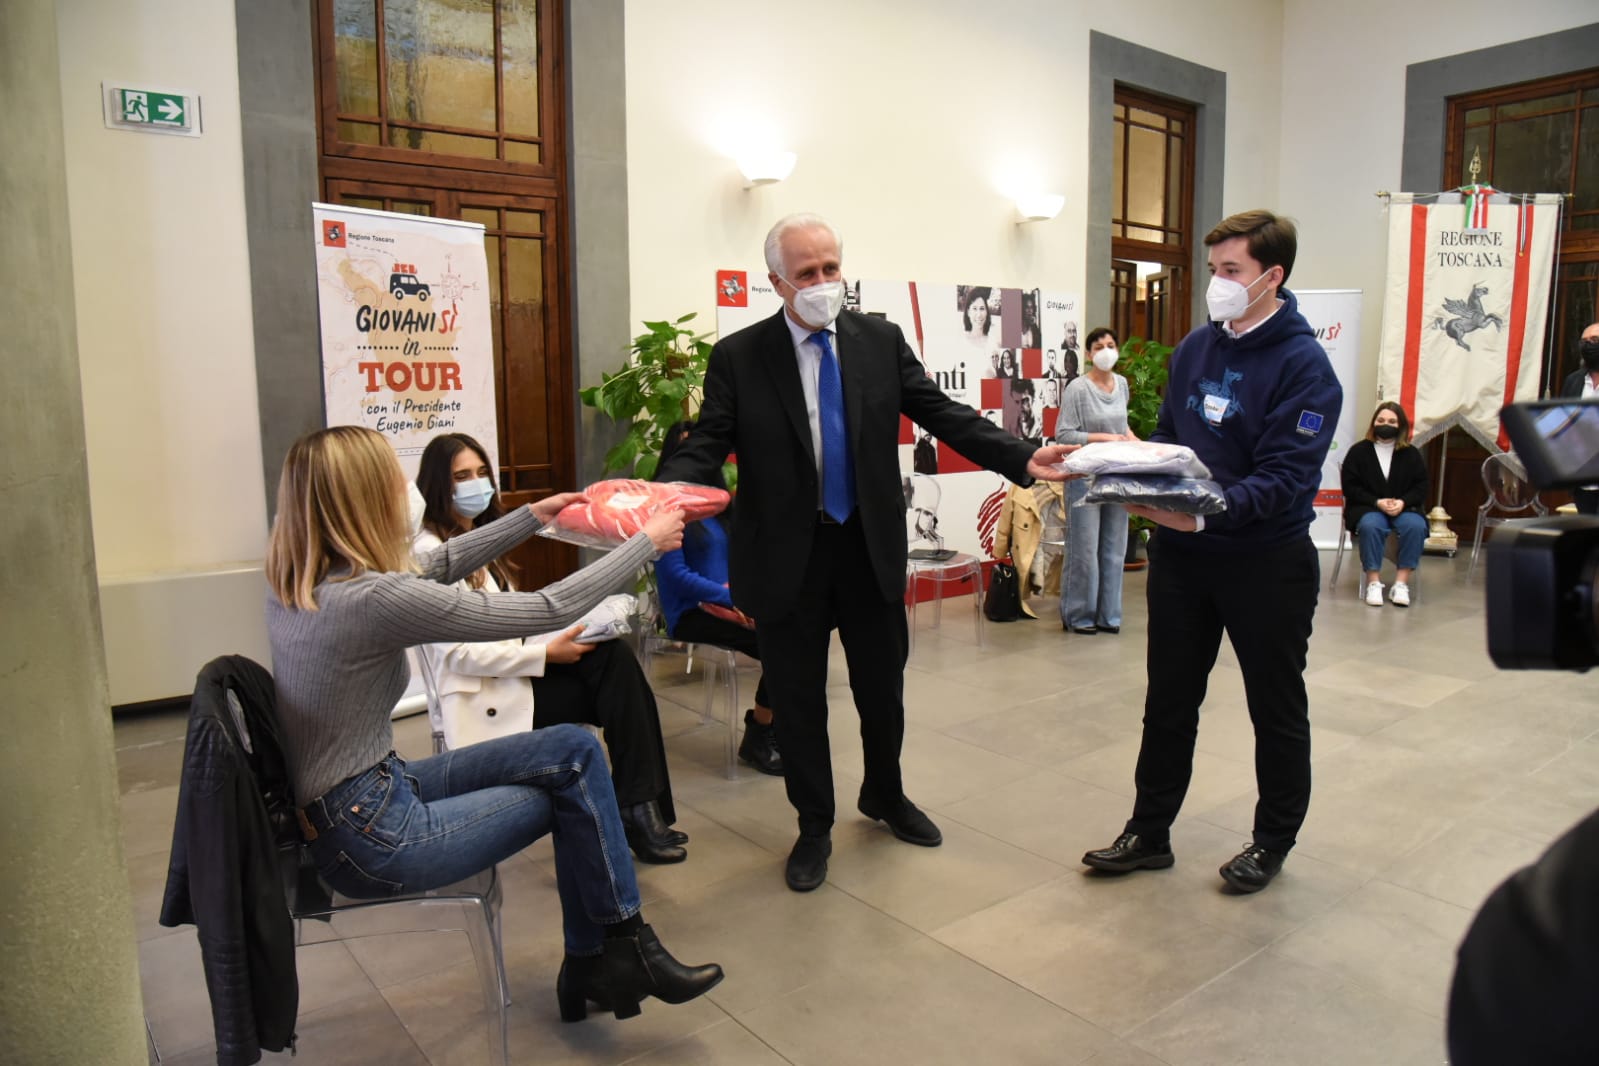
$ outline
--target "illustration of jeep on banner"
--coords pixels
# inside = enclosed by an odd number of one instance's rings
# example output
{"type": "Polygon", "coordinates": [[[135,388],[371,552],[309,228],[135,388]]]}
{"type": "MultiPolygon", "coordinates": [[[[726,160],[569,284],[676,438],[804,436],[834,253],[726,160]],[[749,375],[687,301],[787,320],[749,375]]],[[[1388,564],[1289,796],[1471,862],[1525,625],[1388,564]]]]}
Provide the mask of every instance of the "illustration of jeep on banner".
{"type": "Polygon", "coordinates": [[[430,294],[430,287],[416,278],[414,266],[409,264],[396,264],[390,278],[389,288],[392,296],[397,300],[403,301],[406,295],[415,295],[419,301],[425,302],[430,294]]]}

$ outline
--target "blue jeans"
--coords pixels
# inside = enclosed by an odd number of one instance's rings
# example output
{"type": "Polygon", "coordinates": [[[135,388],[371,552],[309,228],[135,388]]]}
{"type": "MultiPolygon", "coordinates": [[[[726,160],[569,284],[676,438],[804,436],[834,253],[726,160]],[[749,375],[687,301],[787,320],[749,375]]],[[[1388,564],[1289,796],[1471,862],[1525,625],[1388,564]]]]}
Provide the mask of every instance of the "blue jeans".
{"type": "Polygon", "coordinates": [[[1390,533],[1397,533],[1398,545],[1396,564],[1399,569],[1411,570],[1418,566],[1429,527],[1426,518],[1416,512],[1406,510],[1393,518],[1376,510],[1361,516],[1355,531],[1358,542],[1363,571],[1380,573],[1386,541],[1390,533]]]}
{"type": "Polygon", "coordinates": [[[1074,628],[1093,626],[1120,627],[1122,619],[1122,584],[1129,528],[1126,510],[1122,505],[1075,506],[1088,492],[1086,478],[1066,483],[1067,531],[1060,612],[1063,625],[1074,628]]]}
{"type": "Polygon", "coordinates": [[[603,951],[603,925],[619,923],[640,911],[640,895],[600,741],[579,726],[564,724],[478,743],[410,763],[392,753],[374,766],[341,782],[305,809],[318,837],[308,845],[321,877],[337,891],[353,898],[382,898],[444,886],[463,880],[518,852],[547,833],[553,832],[558,891],[562,907],[566,952],[592,956],[603,951]]]}

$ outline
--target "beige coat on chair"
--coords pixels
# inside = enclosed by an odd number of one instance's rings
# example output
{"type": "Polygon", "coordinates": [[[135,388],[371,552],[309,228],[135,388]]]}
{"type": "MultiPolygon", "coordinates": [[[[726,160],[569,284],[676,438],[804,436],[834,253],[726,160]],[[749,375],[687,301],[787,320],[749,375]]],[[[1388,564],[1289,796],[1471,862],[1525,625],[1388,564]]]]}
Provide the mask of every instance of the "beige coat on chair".
{"type": "MultiPolygon", "coordinates": [[[[1045,526],[1045,520],[1033,487],[1023,488],[1013,484],[1009,488],[997,522],[994,553],[997,558],[1011,557],[1022,587],[1021,608],[1029,617],[1037,617],[1027,604],[1027,596],[1032,586],[1030,575],[1041,545],[1045,526]]],[[[1041,582],[1044,596],[1059,597],[1063,554],[1054,554],[1050,558],[1041,582]]],[[[1054,501],[1053,506],[1064,507],[1064,489],[1060,483],[1043,482],[1054,501]]]]}

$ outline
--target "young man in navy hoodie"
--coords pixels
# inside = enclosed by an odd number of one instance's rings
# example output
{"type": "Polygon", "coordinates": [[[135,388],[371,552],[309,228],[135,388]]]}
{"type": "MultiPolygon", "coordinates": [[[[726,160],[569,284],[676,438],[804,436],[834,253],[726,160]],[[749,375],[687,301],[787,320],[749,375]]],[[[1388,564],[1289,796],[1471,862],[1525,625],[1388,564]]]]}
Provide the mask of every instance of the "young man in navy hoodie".
{"type": "Polygon", "coordinates": [[[1307,812],[1311,778],[1308,703],[1303,675],[1319,583],[1319,561],[1308,532],[1321,473],[1342,404],[1341,384],[1285,283],[1295,261],[1297,238],[1293,224],[1262,209],[1229,216],[1205,237],[1212,279],[1206,296],[1212,322],[1191,332],[1176,348],[1156,430],[1150,439],[1191,446],[1225,489],[1226,511],[1206,517],[1129,506],[1157,524],[1148,579],[1148,681],[1133,816],[1111,846],[1084,854],[1083,864],[1112,873],[1172,866],[1170,831],[1190,783],[1199,712],[1224,631],[1239,659],[1256,740],[1257,801],[1252,843],[1219,869],[1224,880],[1238,892],[1258,892],[1278,874],[1307,812]]]}

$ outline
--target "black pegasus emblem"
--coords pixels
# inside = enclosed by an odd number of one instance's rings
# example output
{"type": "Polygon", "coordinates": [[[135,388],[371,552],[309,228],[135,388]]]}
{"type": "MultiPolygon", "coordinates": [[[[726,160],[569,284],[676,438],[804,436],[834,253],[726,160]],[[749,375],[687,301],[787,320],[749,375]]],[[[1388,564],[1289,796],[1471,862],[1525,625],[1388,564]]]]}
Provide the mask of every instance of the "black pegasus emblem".
{"type": "Polygon", "coordinates": [[[1444,311],[1436,316],[1431,324],[1433,329],[1441,329],[1463,349],[1471,351],[1471,347],[1464,339],[1466,334],[1486,327],[1491,324],[1501,331],[1504,327],[1504,321],[1499,315],[1485,312],[1481,298],[1489,292],[1488,286],[1478,283],[1473,285],[1469,298],[1464,301],[1446,298],[1443,302],[1444,311]]]}

